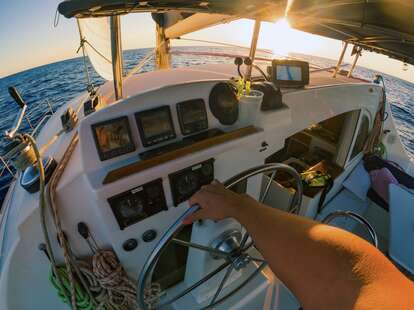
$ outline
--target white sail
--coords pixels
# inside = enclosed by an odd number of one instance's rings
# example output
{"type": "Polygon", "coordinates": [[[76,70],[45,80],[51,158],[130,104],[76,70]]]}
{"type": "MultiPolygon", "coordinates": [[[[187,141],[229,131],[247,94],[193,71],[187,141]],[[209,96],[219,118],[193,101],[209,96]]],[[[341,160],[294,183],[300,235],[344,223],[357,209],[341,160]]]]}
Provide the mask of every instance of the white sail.
{"type": "Polygon", "coordinates": [[[111,58],[111,51],[110,30],[109,17],[102,17],[98,18],[86,18],[78,19],[80,30],[80,34],[84,41],[85,50],[89,58],[92,65],[98,74],[103,78],[107,80],[113,80],[113,76],[111,58]]]}

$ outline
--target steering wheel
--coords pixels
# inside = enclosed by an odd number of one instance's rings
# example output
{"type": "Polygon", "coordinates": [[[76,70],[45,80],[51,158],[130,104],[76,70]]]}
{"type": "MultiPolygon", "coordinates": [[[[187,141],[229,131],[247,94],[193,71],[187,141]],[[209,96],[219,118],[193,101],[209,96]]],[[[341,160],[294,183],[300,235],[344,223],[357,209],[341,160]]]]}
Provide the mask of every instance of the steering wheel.
{"type": "MultiPolygon", "coordinates": [[[[221,235],[208,246],[182,240],[175,237],[183,227],[183,221],[186,217],[195,212],[201,207],[197,205],[193,205],[184,212],[167,230],[161,238],[148,258],[143,268],[138,280],[138,286],[139,290],[138,301],[142,309],[161,309],[173,303],[200,286],[224,270],[224,275],[216,290],[214,295],[206,305],[200,306],[200,309],[210,309],[222,302],[242,288],[256,276],[268,264],[262,259],[251,256],[248,251],[254,244],[246,230],[243,235],[241,231],[234,230],[221,235]],[[153,296],[148,296],[148,291],[151,291],[152,283],[149,283],[154,269],[161,255],[165,249],[171,242],[183,246],[207,252],[211,255],[212,259],[219,259],[223,260],[222,264],[214,270],[210,272],[201,279],[172,297],[159,300],[153,296]],[[252,262],[255,268],[237,287],[223,295],[222,292],[233,271],[239,271],[246,268],[252,262]]],[[[224,186],[228,189],[231,189],[242,182],[256,175],[266,173],[271,175],[258,201],[263,203],[267,196],[273,179],[278,171],[283,171],[293,176],[297,184],[297,189],[287,212],[298,213],[301,205],[303,189],[300,176],[294,168],[284,164],[265,164],[244,171],[231,178],[224,182],[224,186]]]]}

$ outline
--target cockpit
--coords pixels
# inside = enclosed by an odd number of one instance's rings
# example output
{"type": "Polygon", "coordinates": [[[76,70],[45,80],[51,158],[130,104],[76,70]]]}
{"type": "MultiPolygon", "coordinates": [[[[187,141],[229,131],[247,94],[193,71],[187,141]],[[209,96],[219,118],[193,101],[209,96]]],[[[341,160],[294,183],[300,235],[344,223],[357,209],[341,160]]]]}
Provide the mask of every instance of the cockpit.
{"type": "MultiPolygon", "coordinates": [[[[315,68],[306,61],[295,59],[266,59],[256,63],[256,49],[261,20],[272,16],[262,10],[253,12],[249,17],[256,17],[248,56],[232,58],[230,63],[196,65],[188,68],[170,68],[170,40],[178,38],[182,26],[196,29],[235,18],[232,10],[212,2],[218,11],[230,14],[212,14],[211,19],[203,15],[210,4],[201,2],[187,15],[179,13],[164,20],[160,15],[170,13],[162,5],[175,7],[175,1],[166,4],[154,3],[162,12],[153,14],[157,31],[157,42],[154,56],[158,70],[134,75],[123,74],[119,15],[110,14],[108,20],[112,62],[104,64],[113,71],[108,82],[99,87],[89,87],[87,92],[69,102],[48,121],[36,139],[18,132],[25,110],[18,116],[15,129],[8,131],[8,139],[19,140],[12,145],[11,159],[18,163],[29,182],[16,181],[15,189],[6,202],[6,212],[14,225],[0,226],[0,233],[8,236],[0,243],[1,273],[0,294],[13,309],[46,308],[61,309],[66,304],[76,305],[81,301],[93,308],[95,302],[110,303],[127,304],[126,309],[300,309],[297,299],[270,269],[245,228],[232,217],[219,221],[205,220],[184,226],[184,218],[200,209],[200,205],[189,205],[189,199],[204,186],[216,180],[234,192],[248,195],[270,207],[320,221],[327,210],[346,206],[350,190],[342,185],[360,164],[367,144],[386,132],[395,135],[394,121],[383,116],[389,112],[383,87],[379,83],[351,77],[359,52],[351,71],[341,72],[342,55],[336,67],[315,68]],[[27,293],[30,298],[17,300],[11,296],[10,291],[27,293]],[[29,266],[37,261],[28,279],[20,266],[29,266]],[[82,299],[68,298],[76,289],[82,299]],[[48,159],[53,165],[44,165],[42,159],[48,159]],[[49,279],[43,275],[50,272],[49,279]]],[[[62,14],[82,18],[112,12],[153,11],[146,2],[106,5],[90,7],[91,1],[72,0],[61,3],[62,14]]],[[[383,148],[399,152],[402,147],[398,139],[387,138],[382,141],[383,148]]],[[[87,28],[79,23],[84,53],[87,45],[82,33],[87,28]]],[[[361,210],[368,209],[368,202],[361,201],[361,210]]]]}

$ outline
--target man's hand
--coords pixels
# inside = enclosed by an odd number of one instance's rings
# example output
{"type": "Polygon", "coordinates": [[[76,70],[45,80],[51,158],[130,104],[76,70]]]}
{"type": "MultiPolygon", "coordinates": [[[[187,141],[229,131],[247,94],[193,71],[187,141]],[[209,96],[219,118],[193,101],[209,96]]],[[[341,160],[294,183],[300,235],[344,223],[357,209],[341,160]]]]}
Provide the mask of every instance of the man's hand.
{"type": "Polygon", "coordinates": [[[240,210],[249,204],[251,200],[255,201],[247,195],[241,195],[227,189],[222,184],[217,181],[213,181],[211,184],[203,186],[200,190],[191,197],[189,201],[190,206],[197,204],[202,208],[188,217],[184,220],[184,224],[190,224],[195,221],[203,219],[219,220],[230,217],[235,217],[240,210]]]}

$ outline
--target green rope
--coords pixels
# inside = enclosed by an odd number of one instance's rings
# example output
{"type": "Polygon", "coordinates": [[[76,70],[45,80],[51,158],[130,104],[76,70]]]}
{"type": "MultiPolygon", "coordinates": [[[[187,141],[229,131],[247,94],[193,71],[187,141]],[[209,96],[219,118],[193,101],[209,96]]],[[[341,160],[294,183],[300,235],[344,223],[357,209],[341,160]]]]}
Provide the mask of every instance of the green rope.
{"type": "MultiPolygon", "coordinates": [[[[65,303],[69,305],[71,304],[70,283],[68,275],[64,267],[59,267],[56,269],[59,274],[59,278],[61,279],[62,287],[59,283],[53,271],[51,269],[49,275],[49,280],[53,286],[54,286],[58,293],[59,298],[65,303]]],[[[76,304],[79,310],[91,310],[95,309],[92,301],[86,291],[77,283],[75,283],[76,304]]]]}
{"type": "Polygon", "coordinates": [[[375,154],[379,155],[380,157],[385,158],[387,157],[387,150],[385,145],[381,142],[379,142],[374,148],[374,150],[373,150],[375,154]]]}

